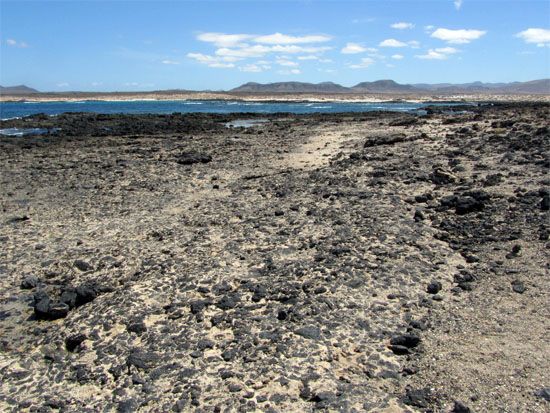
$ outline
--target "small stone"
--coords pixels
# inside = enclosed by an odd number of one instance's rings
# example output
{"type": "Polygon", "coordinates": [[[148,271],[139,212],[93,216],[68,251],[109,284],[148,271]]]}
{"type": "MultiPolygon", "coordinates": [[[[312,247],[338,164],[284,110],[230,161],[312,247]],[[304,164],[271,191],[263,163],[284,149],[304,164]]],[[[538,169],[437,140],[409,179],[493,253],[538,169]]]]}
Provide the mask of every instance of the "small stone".
{"type": "Polygon", "coordinates": [[[77,259],[73,263],[76,268],[84,272],[92,270],[93,268],[89,263],[83,260],[77,259]]]}
{"type": "Polygon", "coordinates": [[[517,293],[522,294],[526,291],[526,287],[524,286],[523,282],[519,281],[520,280],[516,280],[511,283],[512,285],[512,290],[517,293]]]}
{"type": "Polygon", "coordinates": [[[472,411],[470,408],[460,401],[456,401],[454,402],[453,411],[452,409],[451,413],[472,413],[472,411]]]}
{"type": "Polygon", "coordinates": [[[35,288],[38,284],[39,283],[39,279],[35,276],[27,276],[21,281],[20,288],[23,289],[31,289],[35,288]]]}
{"type": "Polygon", "coordinates": [[[427,287],[427,292],[430,294],[437,294],[442,288],[442,283],[436,280],[432,280],[428,286],[427,287]]]}
{"type": "Polygon", "coordinates": [[[143,321],[136,321],[138,322],[129,323],[127,327],[127,331],[130,332],[140,335],[148,330],[147,329],[147,328],[143,321]]]}
{"type": "Polygon", "coordinates": [[[319,339],[321,333],[319,328],[318,327],[310,326],[306,326],[308,327],[303,327],[296,330],[295,332],[296,334],[308,339],[319,339]]]}
{"type": "Polygon", "coordinates": [[[66,349],[70,352],[74,352],[77,348],[87,337],[85,334],[76,334],[70,336],[65,339],[65,343],[66,349]]]}
{"type": "Polygon", "coordinates": [[[419,222],[425,220],[425,216],[422,210],[420,209],[416,209],[415,212],[414,216],[414,220],[415,222],[419,222]]]}
{"type": "Polygon", "coordinates": [[[550,387],[546,387],[548,388],[542,388],[538,390],[534,393],[535,395],[536,396],[550,402],[550,387]]]}
{"type": "Polygon", "coordinates": [[[418,346],[421,341],[420,337],[414,334],[404,334],[402,335],[397,335],[391,338],[390,343],[391,345],[398,346],[403,346],[409,348],[413,348],[418,346]]]}
{"type": "Polygon", "coordinates": [[[238,384],[232,383],[228,386],[229,391],[232,393],[240,392],[242,390],[242,386],[238,384]]]}

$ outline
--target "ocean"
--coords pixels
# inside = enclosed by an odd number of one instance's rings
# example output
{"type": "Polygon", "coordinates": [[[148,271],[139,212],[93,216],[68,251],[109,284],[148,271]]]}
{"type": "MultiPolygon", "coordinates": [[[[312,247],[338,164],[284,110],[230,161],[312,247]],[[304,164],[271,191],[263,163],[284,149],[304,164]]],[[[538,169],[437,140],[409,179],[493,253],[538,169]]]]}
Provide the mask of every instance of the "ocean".
{"type": "Polygon", "coordinates": [[[110,114],[118,113],[131,114],[142,114],[146,113],[163,114],[178,112],[183,113],[274,113],[285,112],[298,114],[317,113],[361,112],[381,110],[386,111],[414,112],[428,105],[428,103],[406,102],[300,102],[255,102],[208,100],[146,100],[124,101],[104,101],[82,100],[84,101],[26,102],[6,102],[0,103],[0,119],[4,120],[42,113],[49,115],[56,115],[67,112],[88,112],[110,114]]]}

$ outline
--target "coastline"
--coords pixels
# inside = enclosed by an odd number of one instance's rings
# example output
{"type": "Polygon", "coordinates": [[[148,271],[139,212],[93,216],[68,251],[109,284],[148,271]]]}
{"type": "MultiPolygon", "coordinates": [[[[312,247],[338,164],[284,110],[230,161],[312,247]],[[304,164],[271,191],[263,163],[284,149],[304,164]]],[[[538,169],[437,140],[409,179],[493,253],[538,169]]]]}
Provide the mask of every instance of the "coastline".
{"type": "Polygon", "coordinates": [[[498,102],[550,102],[550,95],[546,94],[393,94],[389,93],[357,94],[347,94],[299,93],[295,94],[281,93],[266,94],[260,93],[203,92],[114,92],[106,93],[84,92],[73,92],[69,93],[42,93],[23,95],[0,95],[0,103],[15,102],[63,102],[96,101],[190,101],[199,100],[204,101],[215,100],[270,103],[268,102],[331,102],[370,103],[405,102],[417,103],[436,102],[498,102]]]}

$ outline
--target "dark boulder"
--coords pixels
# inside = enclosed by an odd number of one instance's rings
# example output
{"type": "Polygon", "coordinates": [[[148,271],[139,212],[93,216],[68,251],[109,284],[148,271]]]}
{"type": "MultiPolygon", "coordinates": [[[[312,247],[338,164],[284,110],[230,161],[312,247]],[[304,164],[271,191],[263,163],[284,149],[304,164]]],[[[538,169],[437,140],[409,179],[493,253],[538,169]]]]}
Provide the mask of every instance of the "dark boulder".
{"type": "Polygon", "coordinates": [[[53,320],[66,317],[70,309],[68,305],[62,302],[52,300],[46,292],[41,291],[34,295],[34,310],[35,316],[39,319],[53,320]]]}
{"type": "Polygon", "coordinates": [[[484,205],[483,201],[474,198],[470,196],[466,196],[464,197],[459,197],[456,201],[455,206],[455,210],[458,215],[463,215],[483,210],[485,205],[484,205]]]}

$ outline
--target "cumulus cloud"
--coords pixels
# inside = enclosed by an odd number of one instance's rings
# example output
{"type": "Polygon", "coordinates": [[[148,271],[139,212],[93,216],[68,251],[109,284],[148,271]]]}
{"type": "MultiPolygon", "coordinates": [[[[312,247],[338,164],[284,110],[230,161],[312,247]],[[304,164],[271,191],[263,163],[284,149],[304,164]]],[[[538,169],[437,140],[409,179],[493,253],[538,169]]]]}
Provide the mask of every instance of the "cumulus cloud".
{"type": "Polygon", "coordinates": [[[166,59],[161,62],[161,63],[167,65],[179,65],[180,63],[180,62],[172,60],[166,59]]]}
{"type": "Polygon", "coordinates": [[[395,29],[402,30],[408,29],[412,29],[416,26],[412,23],[406,22],[399,22],[391,25],[390,27],[395,29]]]}
{"type": "Polygon", "coordinates": [[[296,62],[290,60],[284,59],[277,59],[276,62],[278,65],[290,67],[296,67],[300,65],[296,62]]]}
{"type": "Polygon", "coordinates": [[[286,35],[278,32],[273,34],[254,37],[253,41],[257,43],[268,44],[275,44],[279,45],[292,44],[315,43],[331,41],[332,37],[324,35],[316,35],[296,36],[286,35]]]}
{"type": "Polygon", "coordinates": [[[395,39],[386,39],[379,44],[380,47],[393,47],[397,48],[402,47],[406,47],[407,45],[406,43],[399,41],[395,39]]]}
{"type": "Polygon", "coordinates": [[[18,41],[10,38],[6,40],[6,44],[9,46],[14,47],[25,48],[29,47],[27,43],[22,41],[18,41]]]}
{"type": "Polygon", "coordinates": [[[282,70],[277,73],[285,75],[295,74],[299,74],[302,72],[298,69],[292,69],[290,70],[282,70]]]}
{"type": "Polygon", "coordinates": [[[200,53],[188,53],[187,57],[197,61],[198,62],[214,68],[230,68],[235,67],[234,62],[241,60],[237,57],[233,56],[215,56],[207,55],[200,53]]]}
{"type": "Polygon", "coordinates": [[[284,45],[293,44],[315,43],[331,41],[332,37],[325,35],[317,35],[295,36],[287,35],[279,32],[267,35],[241,34],[230,34],[214,32],[207,32],[196,35],[198,40],[214,44],[219,47],[233,47],[246,44],[245,41],[250,41],[262,44],[284,45]]]}
{"type": "Polygon", "coordinates": [[[516,37],[523,39],[527,43],[535,44],[539,47],[550,46],[550,30],[546,29],[538,28],[529,28],[525,30],[516,34],[516,37]]]}
{"type": "Polygon", "coordinates": [[[485,35],[488,32],[483,30],[465,29],[460,29],[456,30],[441,28],[437,28],[430,36],[447,42],[453,44],[465,44],[478,39],[485,35]]]}
{"type": "Polygon", "coordinates": [[[345,47],[341,49],[341,53],[346,54],[354,54],[366,52],[368,49],[357,43],[347,43],[345,47]]]}
{"type": "Polygon", "coordinates": [[[407,42],[407,43],[411,48],[415,48],[415,49],[420,47],[420,42],[414,40],[412,41],[407,42]]]}
{"type": "Polygon", "coordinates": [[[353,64],[349,65],[350,68],[355,69],[360,69],[367,68],[376,62],[375,61],[375,60],[369,57],[365,57],[367,58],[362,58],[360,62],[356,64],[353,64]]]}
{"type": "Polygon", "coordinates": [[[405,57],[403,55],[399,54],[395,54],[391,56],[392,59],[397,60],[401,60],[405,57]]]}
{"type": "Polygon", "coordinates": [[[239,70],[245,72],[249,72],[258,73],[263,71],[262,67],[258,65],[254,64],[250,64],[243,66],[239,67],[239,70]]]}
{"type": "Polygon", "coordinates": [[[463,0],[454,0],[454,5],[456,9],[456,10],[460,10],[461,7],[463,3],[463,0]]]}
{"type": "Polygon", "coordinates": [[[422,55],[416,55],[415,57],[422,59],[431,60],[446,60],[451,55],[459,52],[459,50],[452,47],[445,47],[443,48],[429,49],[426,54],[422,55]]]}
{"type": "MultiPolygon", "coordinates": [[[[332,49],[332,47],[313,44],[329,41],[333,38],[327,35],[315,35],[295,36],[279,33],[265,35],[245,34],[230,34],[214,32],[198,33],[197,39],[204,42],[210,43],[217,48],[212,54],[194,53],[188,53],[186,57],[211,67],[227,68],[236,67],[233,63],[241,60],[262,58],[271,54],[279,53],[277,64],[290,67],[299,65],[283,55],[292,55],[299,54],[306,55],[298,60],[314,60],[323,61],[320,56],[325,52],[332,49]]],[[[240,65],[239,70],[252,72],[269,68],[270,66],[252,63],[245,65],[240,65]]]]}
{"type": "Polygon", "coordinates": [[[212,43],[219,47],[233,47],[243,43],[245,41],[255,36],[247,34],[227,34],[221,33],[209,32],[197,35],[197,39],[204,42],[212,43]]]}

